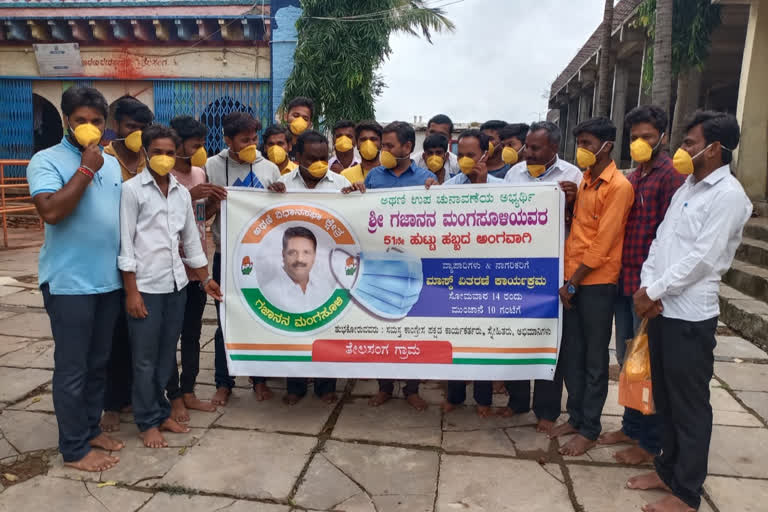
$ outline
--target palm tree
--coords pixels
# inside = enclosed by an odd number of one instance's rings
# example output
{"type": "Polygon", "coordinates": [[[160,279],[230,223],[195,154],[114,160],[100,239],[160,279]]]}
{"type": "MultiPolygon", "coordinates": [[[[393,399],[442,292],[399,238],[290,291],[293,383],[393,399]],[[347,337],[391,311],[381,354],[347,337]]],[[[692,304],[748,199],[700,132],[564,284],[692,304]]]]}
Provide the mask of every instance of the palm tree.
{"type": "Polygon", "coordinates": [[[605,0],[604,16],[601,28],[601,44],[598,77],[598,101],[594,113],[595,117],[609,117],[611,109],[611,85],[610,68],[611,46],[611,37],[613,21],[613,15],[614,9],[613,0],[605,0]]]}
{"type": "Polygon", "coordinates": [[[672,36],[674,4],[674,0],[656,0],[655,31],[653,67],[652,102],[669,113],[670,111],[672,87],[672,36]]]}
{"type": "Polygon", "coordinates": [[[357,120],[374,118],[374,102],[386,85],[376,70],[391,53],[389,39],[392,32],[403,32],[417,36],[421,35],[431,43],[431,34],[445,30],[453,31],[455,27],[441,8],[429,8],[425,0],[301,0],[302,14],[297,22],[298,42],[294,59],[294,68],[286,83],[283,103],[297,96],[308,96],[316,102],[315,124],[329,127],[341,119],[357,120]]]}

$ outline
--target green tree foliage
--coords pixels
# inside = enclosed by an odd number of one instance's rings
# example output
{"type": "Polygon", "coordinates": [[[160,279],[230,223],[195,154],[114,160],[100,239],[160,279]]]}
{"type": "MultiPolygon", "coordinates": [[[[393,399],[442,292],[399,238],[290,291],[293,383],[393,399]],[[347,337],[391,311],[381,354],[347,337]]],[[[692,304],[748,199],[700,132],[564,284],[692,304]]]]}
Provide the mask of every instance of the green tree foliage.
{"type": "MultiPolygon", "coordinates": [[[[710,0],[674,0],[672,51],[672,69],[673,77],[691,68],[702,69],[709,54],[712,32],[721,22],[721,7],[710,0]]],[[[656,0],[646,0],[639,6],[637,19],[634,25],[645,29],[649,38],[654,39],[655,27],[656,0]]],[[[653,45],[649,44],[646,51],[643,76],[643,88],[649,89],[653,81],[653,45]]]]}
{"type": "Polygon", "coordinates": [[[392,52],[388,39],[393,32],[403,32],[416,36],[423,35],[431,44],[431,34],[445,30],[453,31],[455,27],[441,8],[429,8],[424,0],[301,0],[302,14],[297,22],[298,40],[294,61],[294,68],[286,84],[283,105],[295,96],[304,96],[314,99],[316,106],[315,126],[329,127],[341,119],[359,120],[374,118],[374,101],[381,93],[385,85],[377,69],[392,52]]]}

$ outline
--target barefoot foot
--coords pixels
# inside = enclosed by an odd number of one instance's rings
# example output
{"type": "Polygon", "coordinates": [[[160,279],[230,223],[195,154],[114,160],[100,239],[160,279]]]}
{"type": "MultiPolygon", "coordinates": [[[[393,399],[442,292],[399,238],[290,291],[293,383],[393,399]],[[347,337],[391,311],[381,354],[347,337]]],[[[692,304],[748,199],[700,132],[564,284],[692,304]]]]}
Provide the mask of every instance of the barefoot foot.
{"type": "Polygon", "coordinates": [[[559,453],[568,456],[580,456],[586,453],[590,449],[596,445],[596,441],[593,441],[585,437],[580,434],[576,434],[564,445],[560,448],[559,453]]]}
{"type": "Polygon", "coordinates": [[[98,472],[105,471],[113,467],[119,462],[119,458],[97,450],[90,450],[83,458],[78,461],[70,462],[65,462],[64,465],[70,467],[83,471],[92,472],[98,472]]]}
{"type": "Polygon", "coordinates": [[[670,495],[656,502],[642,506],[642,512],[695,512],[695,510],[686,504],[676,496],[670,495]]]}
{"type": "Polygon", "coordinates": [[[655,456],[639,446],[632,446],[614,454],[614,459],[621,463],[631,465],[636,465],[652,463],[655,457],[655,456]]]}
{"type": "Polygon", "coordinates": [[[160,430],[167,431],[175,433],[185,433],[190,432],[190,428],[186,426],[179,423],[173,419],[169,417],[159,426],[160,430]]]}
{"type": "Polygon", "coordinates": [[[456,409],[457,406],[447,401],[445,401],[441,404],[441,408],[443,412],[444,413],[449,413],[456,409]]]}
{"type": "Polygon", "coordinates": [[[637,490],[646,490],[659,489],[671,492],[670,488],[667,486],[655,471],[636,476],[629,479],[626,484],[627,488],[637,490]]]}
{"type": "Polygon", "coordinates": [[[598,444],[605,445],[611,445],[625,443],[632,443],[636,442],[628,436],[621,430],[616,430],[618,431],[608,432],[601,435],[598,440],[598,444]]]}
{"type": "Polygon", "coordinates": [[[170,418],[177,422],[182,423],[186,423],[190,421],[189,415],[182,396],[171,401],[171,409],[170,418]]]}
{"type": "Polygon", "coordinates": [[[253,388],[257,401],[265,401],[269,400],[273,397],[273,393],[265,382],[259,382],[254,385],[253,388]]]}
{"type": "Polygon", "coordinates": [[[485,406],[477,405],[476,407],[476,411],[477,415],[483,418],[485,418],[493,416],[493,411],[491,407],[489,406],[485,406]]]}
{"type": "Polygon", "coordinates": [[[538,419],[536,430],[537,432],[542,433],[549,435],[551,434],[555,426],[555,422],[550,420],[542,419],[538,419]]]}
{"type": "Polygon", "coordinates": [[[549,432],[549,438],[552,439],[556,438],[560,436],[576,433],[577,431],[568,421],[557,426],[552,426],[549,432]]]}
{"type": "Polygon", "coordinates": [[[412,407],[418,411],[422,411],[427,409],[428,404],[418,393],[414,393],[407,396],[406,400],[412,407]]]}
{"type": "Polygon", "coordinates": [[[102,449],[108,451],[119,451],[126,446],[122,441],[116,440],[104,433],[102,433],[97,436],[89,441],[90,446],[102,449]]]}
{"type": "Polygon", "coordinates": [[[168,444],[161,432],[159,428],[153,427],[139,434],[140,438],[142,438],[145,447],[154,448],[160,448],[167,447],[168,444]]]}
{"type": "Polygon", "coordinates": [[[333,404],[337,402],[338,398],[337,394],[334,392],[329,392],[319,397],[321,401],[322,401],[327,404],[333,404]]]}
{"type": "Polygon", "coordinates": [[[183,396],[183,400],[184,404],[187,409],[204,411],[205,412],[215,412],[217,407],[210,402],[199,400],[194,393],[185,393],[183,396]]]}
{"type": "Polygon", "coordinates": [[[382,405],[391,399],[392,397],[391,393],[386,392],[380,391],[371,398],[368,402],[370,406],[378,407],[378,406],[382,405]]]}
{"type": "Polygon", "coordinates": [[[304,397],[294,394],[290,393],[292,394],[287,394],[283,397],[283,401],[286,405],[291,406],[295,405],[304,397]]]}
{"type": "Polygon", "coordinates": [[[120,422],[119,413],[116,411],[105,411],[101,419],[100,426],[101,430],[105,432],[115,432],[120,430],[120,422]]]}
{"type": "Polygon", "coordinates": [[[225,387],[218,387],[211,401],[214,406],[226,406],[230,397],[232,393],[232,389],[225,387]]]}

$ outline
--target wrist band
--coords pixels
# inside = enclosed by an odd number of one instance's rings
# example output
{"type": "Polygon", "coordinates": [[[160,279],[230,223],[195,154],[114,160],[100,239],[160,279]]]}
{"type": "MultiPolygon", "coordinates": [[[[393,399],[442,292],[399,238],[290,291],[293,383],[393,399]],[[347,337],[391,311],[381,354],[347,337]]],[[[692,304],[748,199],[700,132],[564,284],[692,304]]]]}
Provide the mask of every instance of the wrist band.
{"type": "Polygon", "coordinates": [[[95,174],[94,173],[91,169],[86,166],[82,166],[78,167],[77,172],[79,172],[87,176],[91,179],[93,179],[95,174]]]}

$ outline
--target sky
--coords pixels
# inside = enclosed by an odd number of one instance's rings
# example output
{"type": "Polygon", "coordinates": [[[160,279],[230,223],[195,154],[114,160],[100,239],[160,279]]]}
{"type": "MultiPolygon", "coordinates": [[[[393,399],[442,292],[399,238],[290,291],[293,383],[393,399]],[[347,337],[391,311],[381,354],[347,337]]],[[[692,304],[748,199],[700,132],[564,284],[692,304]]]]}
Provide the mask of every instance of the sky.
{"type": "MultiPolygon", "coordinates": [[[[546,116],[548,91],[552,83],[602,21],[604,0],[465,0],[445,7],[446,14],[456,25],[456,31],[433,35],[432,46],[425,39],[403,34],[392,34],[390,41],[393,53],[380,70],[388,86],[376,103],[376,118],[386,121],[396,120],[413,121],[414,116],[422,116],[425,123],[433,114],[446,113],[456,122],[467,122],[500,119],[510,122],[530,122],[546,116]]],[[[430,6],[438,6],[457,0],[430,0],[430,6]]]]}

